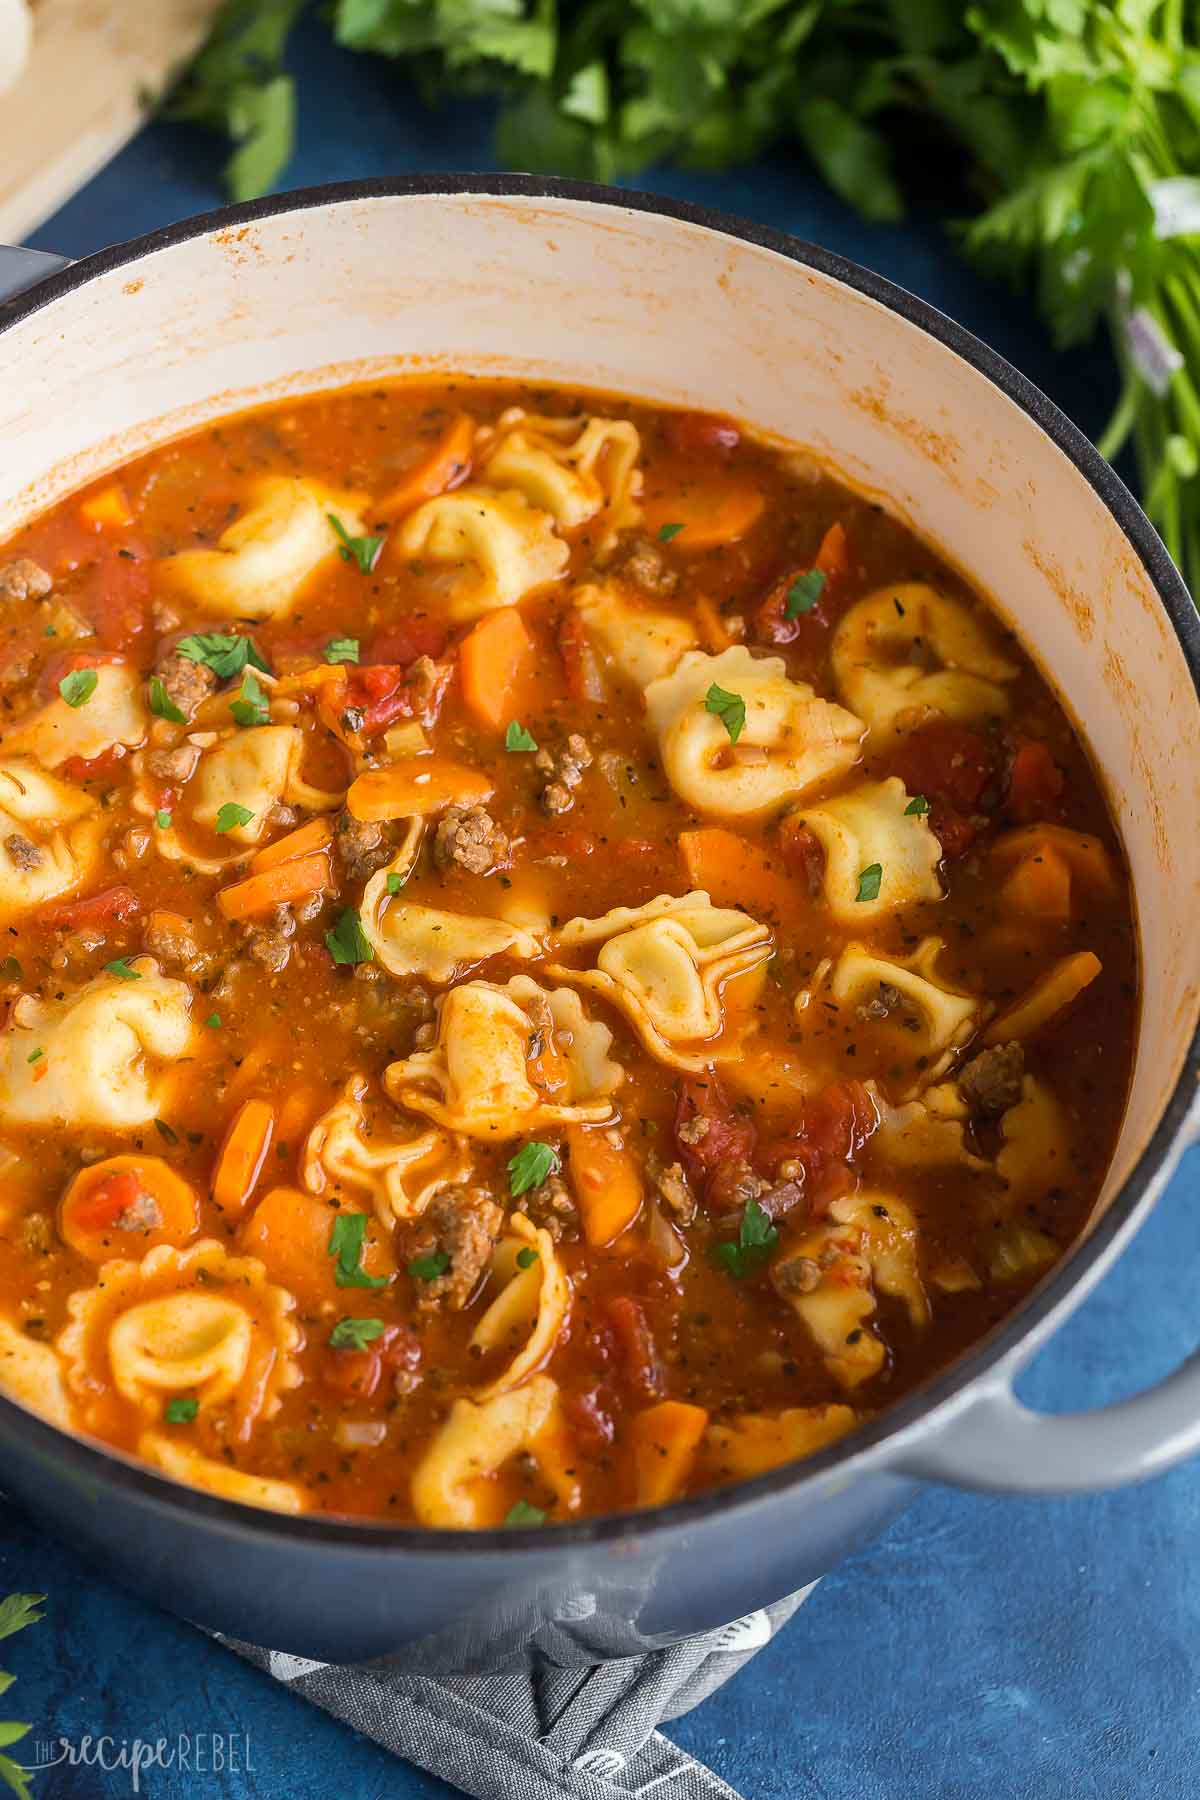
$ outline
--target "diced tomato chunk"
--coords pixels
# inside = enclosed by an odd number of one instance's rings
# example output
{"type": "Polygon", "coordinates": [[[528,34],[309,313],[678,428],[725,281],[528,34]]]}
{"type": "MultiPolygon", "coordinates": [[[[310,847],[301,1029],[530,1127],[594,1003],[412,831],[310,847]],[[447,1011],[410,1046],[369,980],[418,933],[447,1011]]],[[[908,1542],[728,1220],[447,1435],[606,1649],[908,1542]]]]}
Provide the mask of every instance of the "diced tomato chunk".
{"type": "Polygon", "coordinates": [[[102,1231],[115,1225],[119,1218],[136,1205],[141,1191],[136,1173],[131,1169],[107,1175],[95,1184],[84,1196],[73,1205],[73,1222],[82,1232],[102,1231]]]}
{"type": "Polygon", "coordinates": [[[825,866],[824,848],[814,832],[805,824],[801,814],[793,814],[785,817],[779,828],[779,846],[783,862],[788,873],[801,879],[811,897],[815,898],[821,893],[825,866]]]}
{"type": "Polygon", "coordinates": [[[36,914],[36,922],[44,928],[80,929],[85,926],[125,921],[138,915],[143,909],[143,900],[128,886],[119,885],[83,899],[49,905],[36,914]]]}
{"type": "Polygon", "coordinates": [[[440,657],[445,649],[448,635],[444,623],[429,615],[413,615],[394,620],[387,630],[375,636],[363,650],[361,660],[363,664],[393,664],[407,666],[423,655],[436,659],[440,657]]]}
{"type": "Polygon", "coordinates": [[[670,448],[679,454],[684,455],[717,451],[727,453],[736,447],[740,441],[740,429],[730,420],[722,416],[698,412],[680,412],[667,415],[663,428],[664,436],[670,448]]]}
{"type": "Polygon", "coordinates": [[[758,641],[774,644],[796,644],[811,655],[820,652],[835,619],[829,603],[851,570],[848,539],[840,522],[835,521],[826,531],[811,565],[799,565],[790,569],[774,583],[754,612],[754,632],[758,641]],[[792,608],[791,597],[797,583],[818,572],[824,579],[816,599],[802,610],[792,608]]]}
{"type": "Polygon", "coordinates": [[[954,860],[968,852],[980,830],[979,817],[993,805],[997,779],[995,750],[988,740],[979,734],[950,721],[938,721],[911,734],[900,744],[891,771],[902,779],[909,794],[929,800],[929,824],[939,838],[946,860],[954,860]]]}
{"type": "Polygon", "coordinates": [[[69,780],[84,781],[97,779],[112,773],[128,753],[126,746],[120,743],[115,743],[95,757],[89,759],[78,756],[69,757],[62,765],[62,772],[69,780]]]}
{"type": "Polygon", "coordinates": [[[362,1350],[330,1348],[325,1359],[322,1375],[327,1387],[360,1398],[369,1398],[378,1388],[385,1369],[397,1372],[411,1372],[419,1366],[422,1355],[420,1341],[410,1329],[400,1323],[385,1326],[381,1335],[362,1350]]]}
{"type": "Polygon", "coordinates": [[[569,1394],[564,1401],[564,1410],[573,1435],[581,1450],[597,1452],[612,1443],[615,1435],[615,1423],[616,1399],[610,1388],[602,1383],[589,1389],[569,1394]]]}
{"type": "Polygon", "coordinates": [[[376,734],[399,718],[411,717],[414,709],[412,692],[407,682],[407,668],[394,664],[347,666],[347,683],[344,710],[363,713],[363,719],[359,728],[364,736],[376,734]]]}
{"type": "Polygon", "coordinates": [[[1046,745],[1040,741],[1013,735],[1009,740],[1012,753],[1003,808],[1005,818],[1015,824],[1029,824],[1056,819],[1059,810],[1058,803],[1064,787],[1064,776],[1046,745]]]}
{"type": "Polygon", "coordinates": [[[605,697],[605,688],[600,666],[584,625],[576,611],[566,612],[558,625],[557,642],[567,687],[572,698],[580,702],[600,703],[605,697]]]}
{"type": "Polygon", "coordinates": [[[691,1180],[704,1190],[706,1198],[719,1205],[734,1183],[745,1174],[757,1138],[753,1121],[735,1113],[715,1075],[686,1076],[679,1091],[674,1129],[678,1156],[691,1180]]]}
{"type": "Polygon", "coordinates": [[[778,1178],[785,1164],[798,1163],[801,1172],[806,1204],[811,1214],[823,1212],[831,1202],[849,1189],[853,1178],[853,1165],[878,1124],[878,1113],[867,1089],[858,1081],[832,1083],[803,1105],[793,1134],[763,1146],[755,1160],[763,1175],[778,1178]]]}
{"type": "Polygon", "coordinates": [[[664,1375],[656,1344],[643,1308],[640,1303],[626,1296],[617,1296],[606,1301],[605,1312],[616,1336],[620,1368],[633,1398],[648,1402],[661,1398],[664,1391],[664,1375]]]}

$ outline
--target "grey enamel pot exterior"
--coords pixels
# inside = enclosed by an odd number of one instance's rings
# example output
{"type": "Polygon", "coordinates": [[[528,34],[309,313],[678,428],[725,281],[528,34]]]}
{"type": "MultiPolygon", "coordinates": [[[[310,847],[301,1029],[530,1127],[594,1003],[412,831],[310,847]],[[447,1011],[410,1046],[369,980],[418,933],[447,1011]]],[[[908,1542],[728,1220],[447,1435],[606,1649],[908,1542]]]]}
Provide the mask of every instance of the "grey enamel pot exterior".
{"type": "Polygon", "coordinates": [[[0,1482],[38,1516],[128,1584],[199,1623],[325,1661],[399,1654],[426,1668],[479,1668],[520,1648],[564,1663],[625,1655],[721,1623],[812,1581],[883,1528],[925,1479],[1012,1493],[1081,1491],[1150,1476],[1200,1448],[1200,1359],[1138,1398],[1094,1414],[1041,1418],[1012,1398],[1015,1375],[1121,1252],[1164,1186],[1187,1139],[1199,1065],[1200,629],[1188,594],[1138,505],[1078,431],[1001,359],[921,302],[841,259],[773,233],[646,196],[533,178],[441,176],[307,191],[193,220],[63,269],[0,251],[0,538],[36,511],[131,455],[242,405],[351,381],[446,370],[539,378],[731,413],[826,460],[855,488],[880,497],[987,591],[1063,694],[1091,743],[1124,832],[1138,897],[1145,988],[1138,1054],[1124,1127],[1106,1192],[1088,1235],[1015,1314],[954,1366],[846,1441],[801,1465],[656,1512],[543,1529],[462,1535],[279,1516],[185,1489],[0,1400],[0,1482]]]}

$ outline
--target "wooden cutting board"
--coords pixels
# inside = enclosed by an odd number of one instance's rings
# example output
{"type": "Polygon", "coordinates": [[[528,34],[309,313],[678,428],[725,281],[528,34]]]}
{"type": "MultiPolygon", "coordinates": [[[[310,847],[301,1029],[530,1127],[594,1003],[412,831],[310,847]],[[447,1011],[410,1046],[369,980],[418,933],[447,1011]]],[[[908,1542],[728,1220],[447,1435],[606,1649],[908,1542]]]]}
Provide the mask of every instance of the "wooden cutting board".
{"type": "Polygon", "coordinates": [[[34,41],[29,63],[16,85],[0,99],[0,242],[19,243],[96,173],[139,128],[149,104],[163,92],[171,77],[201,42],[221,0],[34,0],[34,41]]]}

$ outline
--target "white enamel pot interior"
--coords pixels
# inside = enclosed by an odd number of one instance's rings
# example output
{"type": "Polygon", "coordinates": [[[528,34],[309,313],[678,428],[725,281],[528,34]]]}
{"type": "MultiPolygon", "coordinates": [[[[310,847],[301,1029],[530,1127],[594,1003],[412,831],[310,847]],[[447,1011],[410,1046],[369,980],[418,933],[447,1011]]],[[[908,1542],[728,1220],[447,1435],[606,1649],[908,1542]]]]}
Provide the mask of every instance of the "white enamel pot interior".
{"type": "MultiPolygon", "coordinates": [[[[1042,1420],[1011,1399],[1012,1375],[1101,1274],[1152,1204],[1184,1142],[1195,1085],[1200,972],[1200,714],[1196,685],[1200,634],[1189,598],[1147,521],[1111,470],[1050,403],[997,357],[923,303],[831,255],[760,230],[648,197],[531,178],[478,176],[314,190],[192,221],[68,268],[0,311],[0,538],[78,485],[152,445],[251,403],[353,381],[454,371],[578,385],[729,413],[823,458],[853,487],[880,499],[975,581],[1036,657],[1091,743],[1124,837],[1137,894],[1144,988],[1136,1070],[1114,1166],[1092,1232],[1025,1305],[964,1359],[852,1438],[802,1466],[647,1516],[556,1527],[539,1547],[654,1535],[771,1496],[878,1471],[1026,1491],[1093,1487],[1149,1473],[1200,1447],[1200,1366],[1189,1365],[1156,1390],[1103,1413],[1042,1420]]],[[[177,1489],[82,1444],[70,1451],[102,1483],[104,1464],[174,1507],[241,1515],[241,1529],[329,1541],[432,1545],[441,1534],[268,1517],[177,1489]]],[[[531,1533],[483,1534],[489,1548],[518,1554],[531,1533]]]]}

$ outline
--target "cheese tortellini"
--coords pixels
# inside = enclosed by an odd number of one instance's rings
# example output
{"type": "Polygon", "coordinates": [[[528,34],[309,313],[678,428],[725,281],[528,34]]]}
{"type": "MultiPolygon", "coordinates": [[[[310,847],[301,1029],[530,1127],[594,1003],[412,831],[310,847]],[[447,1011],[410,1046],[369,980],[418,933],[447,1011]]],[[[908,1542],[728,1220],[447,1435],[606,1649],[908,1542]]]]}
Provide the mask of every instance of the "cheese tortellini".
{"type": "Polygon", "coordinates": [[[0,734],[0,748],[6,756],[30,756],[47,769],[55,770],[72,757],[90,762],[118,746],[129,749],[144,743],[148,721],[142,698],[142,680],[136,669],[119,662],[97,662],[94,667],[81,667],[72,673],[96,675],[96,686],[81,704],[70,705],[60,692],[42,706],[26,714],[0,734]]]}
{"type": "Polygon", "coordinates": [[[307,1500],[301,1489],[291,1483],[238,1470],[227,1463],[204,1455],[192,1446],[158,1431],[148,1431],[141,1434],[137,1447],[140,1458],[178,1482],[241,1503],[289,1514],[299,1514],[307,1509],[307,1500]]]}
{"type": "Polygon", "coordinates": [[[1004,1144],[996,1159],[996,1170],[1006,1187],[1005,1203],[1010,1211],[1042,1197],[1069,1182],[1072,1134],[1065,1108],[1043,1082],[1027,1074],[1023,1079],[1020,1100],[1003,1114],[999,1125],[1004,1144]]]}
{"type": "Polygon", "coordinates": [[[435,1125],[397,1137],[376,1114],[367,1112],[368,1082],[357,1075],[348,1082],[343,1097],[317,1120],[307,1139],[302,1161],[303,1185],[315,1195],[367,1194],[384,1226],[420,1217],[436,1194],[448,1186],[466,1182],[472,1174],[472,1160],[460,1141],[435,1125]]]}
{"type": "Polygon", "coordinates": [[[485,1400],[519,1386],[546,1361],[562,1331],[570,1308],[572,1289],[549,1232],[534,1226],[524,1213],[515,1212],[509,1220],[510,1237],[497,1248],[493,1271],[504,1283],[473,1331],[470,1345],[484,1353],[520,1346],[504,1371],[477,1391],[476,1399],[485,1400]],[[522,1251],[532,1253],[532,1260],[523,1268],[517,1258],[522,1251]]]}
{"type": "Polygon", "coordinates": [[[128,965],[135,980],[107,971],[61,999],[41,1000],[26,994],[16,1001],[8,1027],[0,1034],[0,1118],[10,1124],[129,1131],[160,1116],[175,1064],[187,1054],[192,1041],[191,992],[185,983],[160,975],[154,960],[141,956],[128,965]]]}
{"type": "Polygon", "coordinates": [[[553,1124],[605,1122],[613,1116],[611,1096],[623,1078],[623,1068],[608,1056],[612,1033],[603,1024],[587,1019],[578,995],[568,988],[544,989],[528,976],[518,975],[502,986],[475,979],[450,990],[439,1000],[436,1044],[388,1066],[384,1076],[388,1093],[403,1108],[426,1115],[449,1130],[495,1141],[531,1133],[553,1124]]]}
{"type": "Polygon", "coordinates": [[[483,486],[467,486],[425,502],[406,518],[396,537],[400,555],[411,562],[447,565],[454,574],[445,607],[450,618],[460,622],[520,601],[525,595],[559,579],[565,573],[569,558],[568,544],[555,533],[552,515],[530,504],[519,491],[496,492],[483,486]]]}
{"type": "Polygon", "coordinates": [[[919,1267],[919,1232],[910,1209],[891,1193],[867,1189],[831,1204],[828,1222],[815,1225],[790,1244],[782,1279],[777,1283],[812,1336],[830,1374],[848,1390],[879,1374],[886,1358],[884,1344],[867,1323],[877,1308],[877,1291],[903,1300],[915,1328],[927,1325],[931,1314],[919,1267]],[[793,1269],[801,1272],[794,1281],[787,1279],[793,1269]]]}
{"type": "Polygon", "coordinates": [[[863,1416],[844,1403],[785,1409],[774,1414],[743,1414],[728,1422],[710,1423],[702,1447],[702,1458],[712,1479],[723,1481],[746,1480],[779,1466],[814,1454],[849,1433],[863,1416]]]}
{"type": "Polygon", "coordinates": [[[921,1071],[920,1088],[935,1083],[981,1022],[985,1009],[979,997],[946,987],[936,968],[944,943],[939,937],[925,938],[910,958],[886,956],[857,941],[846,945],[829,975],[825,991],[847,1017],[861,1007],[874,1023],[882,1054],[889,1034],[893,1044],[903,1049],[904,1060],[917,1063],[921,1071]]]}
{"type": "Polygon", "coordinates": [[[6,1318],[0,1315],[0,1393],[18,1402],[56,1426],[65,1429],[71,1424],[70,1403],[57,1353],[50,1345],[39,1342],[6,1318]]]}
{"type": "Polygon", "coordinates": [[[494,487],[519,490],[531,503],[549,513],[563,530],[573,530],[605,511],[605,529],[597,547],[603,551],[621,531],[640,523],[641,476],[638,466],[641,436],[629,420],[559,418],[530,415],[514,409],[499,422],[502,428],[482,467],[487,479],[494,487]]]}
{"type": "Polygon", "coordinates": [[[698,811],[745,818],[765,813],[848,771],[857,759],[863,724],[842,707],[817,695],[808,684],[788,678],[782,658],[753,656],[744,646],[735,645],[714,656],[697,650],[685,653],[672,673],[650,683],[645,694],[648,719],[659,740],[665,771],[675,792],[698,811]],[[714,688],[743,702],[746,720],[734,744],[723,718],[706,708],[706,698],[714,688]]]}
{"type": "Polygon", "coordinates": [[[216,547],[182,551],[159,564],[159,571],[171,587],[208,612],[230,618],[267,619],[285,614],[299,597],[310,578],[343,544],[330,518],[337,518],[348,538],[362,536],[366,530],[359,510],[363,497],[334,492],[314,480],[270,475],[255,484],[249,507],[221,534],[216,547]]]}
{"type": "Polygon", "coordinates": [[[607,999],[627,1016],[651,1054],[673,1067],[698,1071],[739,1054],[743,1032],[726,1029],[726,1008],[746,1012],[758,994],[772,946],[771,930],[738,910],[713,907],[707,893],[698,890],[681,898],[661,896],[637,908],[617,907],[598,919],[574,918],[557,935],[563,951],[599,946],[593,970],[549,965],[555,978],[585,987],[607,999]]]}
{"type": "Polygon", "coordinates": [[[824,851],[823,893],[833,916],[841,923],[861,925],[920,901],[934,901],[943,897],[937,869],[943,851],[926,818],[909,812],[910,799],[900,778],[892,777],[881,782],[866,783],[804,810],[804,825],[817,837],[824,851]],[[870,899],[861,897],[860,876],[875,864],[881,871],[877,896],[870,899]]]}
{"type": "Polygon", "coordinates": [[[539,941],[533,934],[514,924],[480,915],[456,913],[411,901],[388,892],[389,868],[379,870],[368,882],[363,895],[361,918],[363,931],[379,964],[395,976],[421,976],[437,984],[450,983],[469,969],[502,953],[529,960],[539,954],[539,941]]]}
{"type": "Polygon", "coordinates": [[[183,1251],[162,1244],[138,1261],[112,1261],[101,1266],[95,1288],[78,1291],[68,1299],[69,1320],[56,1345],[66,1365],[68,1385],[84,1406],[112,1389],[151,1421],[158,1420],[172,1396],[194,1397],[201,1415],[220,1408],[228,1415],[232,1436],[244,1442],[259,1419],[270,1419],[278,1411],[284,1393],[301,1381],[295,1355],[302,1342],[290,1293],[266,1281],[266,1271],[258,1259],[232,1256],[217,1242],[208,1238],[183,1251]]]}
{"type": "Polygon", "coordinates": [[[519,1387],[506,1389],[481,1402],[458,1399],[413,1473],[411,1488],[413,1507],[420,1522],[433,1527],[471,1529],[499,1523],[507,1509],[494,1477],[520,1453],[534,1460],[543,1479],[554,1489],[563,1512],[576,1511],[580,1500],[579,1482],[564,1465],[558,1388],[553,1380],[539,1373],[519,1387]]]}
{"type": "Polygon", "coordinates": [[[830,656],[840,697],[870,727],[874,744],[909,724],[920,724],[925,714],[939,714],[962,723],[1006,714],[1010,704],[1005,684],[1015,679],[1019,669],[995,648],[986,629],[964,605],[917,581],[879,589],[853,606],[842,619],[834,635],[830,656]]]}
{"type": "Polygon", "coordinates": [[[0,759],[0,924],[8,924],[33,908],[79,887],[95,867],[104,826],[96,804],[86,793],[46,773],[26,759],[0,759]]]}
{"type": "Polygon", "coordinates": [[[601,584],[590,584],[580,589],[574,602],[577,612],[593,642],[618,674],[633,685],[644,690],[650,683],[670,674],[686,651],[697,649],[699,642],[694,625],[688,618],[644,605],[612,578],[601,584]]]}

